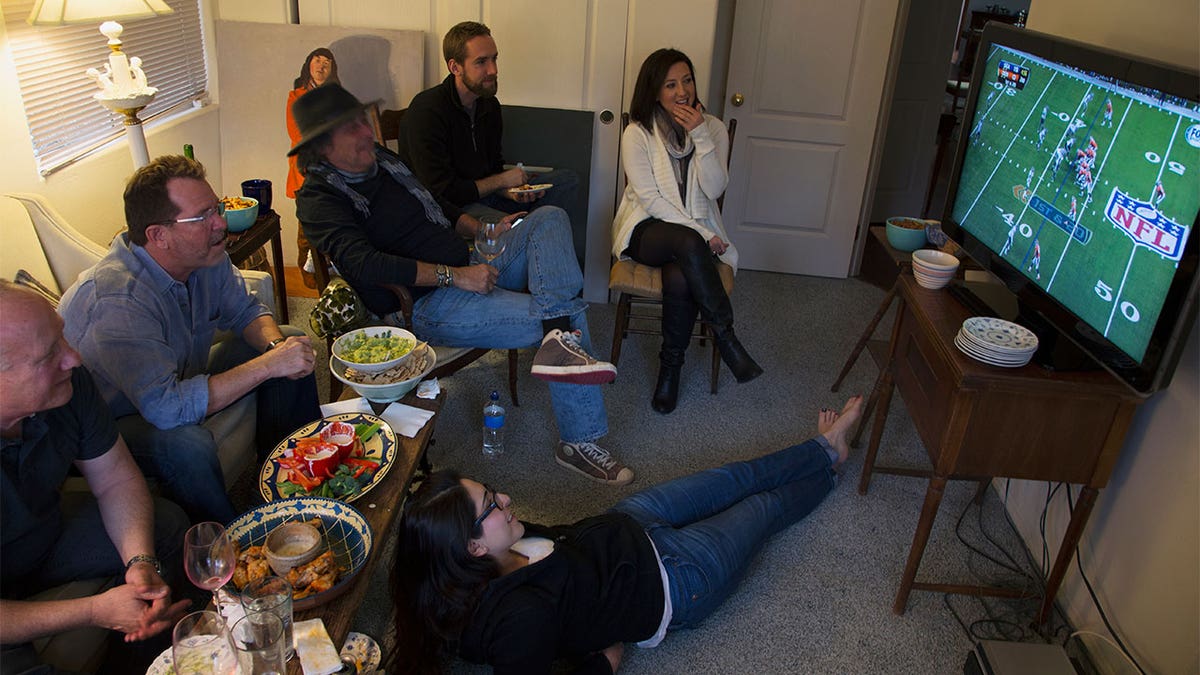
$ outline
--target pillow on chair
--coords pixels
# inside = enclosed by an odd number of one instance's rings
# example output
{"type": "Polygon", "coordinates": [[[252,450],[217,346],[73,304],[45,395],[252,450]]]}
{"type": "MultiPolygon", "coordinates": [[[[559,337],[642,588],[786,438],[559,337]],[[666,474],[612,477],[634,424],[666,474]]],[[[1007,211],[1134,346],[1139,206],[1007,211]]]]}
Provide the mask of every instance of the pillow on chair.
{"type": "Polygon", "coordinates": [[[357,294],[342,277],[334,277],[322,292],[309,317],[310,326],[315,334],[322,338],[329,339],[338,337],[348,331],[368,323],[371,315],[357,294]]]}

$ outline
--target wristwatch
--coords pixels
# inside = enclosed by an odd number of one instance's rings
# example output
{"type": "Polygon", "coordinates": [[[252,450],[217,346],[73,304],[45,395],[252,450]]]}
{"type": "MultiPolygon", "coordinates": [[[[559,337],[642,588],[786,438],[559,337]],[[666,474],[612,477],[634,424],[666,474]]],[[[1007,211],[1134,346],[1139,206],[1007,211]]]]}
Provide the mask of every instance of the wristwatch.
{"type": "Polygon", "coordinates": [[[437,286],[443,288],[453,286],[453,274],[450,268],[446,265],[442,264],[438,264],[435,269],[437,280],[437,286]]]}
{"type": "Polygon", "coordinates": [[[280,337],[270,341],[267,345],[264,351],[269,351],[273,349],[280,344],[286,341],[286,337],[280,337]]]}
{"type": "Polygon", "coordinates": [[[152,565],[160,576],[163,574],[163,569],[161,563],[157,557],[149,554],[137,554],[130,558],[126,565],[126,571],[135,563],[148,563],[152,565]]]}

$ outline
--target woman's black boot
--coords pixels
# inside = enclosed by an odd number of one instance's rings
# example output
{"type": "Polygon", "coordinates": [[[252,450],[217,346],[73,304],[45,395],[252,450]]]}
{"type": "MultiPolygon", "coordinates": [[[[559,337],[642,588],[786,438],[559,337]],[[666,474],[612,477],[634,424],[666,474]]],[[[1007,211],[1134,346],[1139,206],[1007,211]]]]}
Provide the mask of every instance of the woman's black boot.
{"type": "Polygon", "coordinates": [[[692,330],[697,313],[697,307],[690,298],[682,299],[673,296],[665,295],[663,299],[662,314],[662,328],[663,338],[660,353],[660,366],[656,385],[652,401],[652,407],[657,413],[668,414],[675,409],[677,402],[681,368],[684,361],[685,351],[690,342],[692,330]]]}
{"type": "Polygon", "coordinates": [[[715,266],[709,259],[681,259],[679,263],[694,298],[699,307],[701,315],[712,328],[720,355],[739,383],[749,382],[764,372],[749,355],[735,335],[733,329],[733,309],[715,266]]]}
{"type": "Polygon", "coordinates": [[[681,366],[670,366],[661,361],[658,374],[656,386],[652,400],[652,409],[662,414],[669,414],[676,408],[678,395],[681,366]]]}
{"type": "Polygon", "coordinates": [[[715,340],[721,357],[734,375],[737,382],[742,383],[749,382],[763,373],[761,367],[754,361],[734,334],[732,324],[722,328],[713,325],[715,340]]]}

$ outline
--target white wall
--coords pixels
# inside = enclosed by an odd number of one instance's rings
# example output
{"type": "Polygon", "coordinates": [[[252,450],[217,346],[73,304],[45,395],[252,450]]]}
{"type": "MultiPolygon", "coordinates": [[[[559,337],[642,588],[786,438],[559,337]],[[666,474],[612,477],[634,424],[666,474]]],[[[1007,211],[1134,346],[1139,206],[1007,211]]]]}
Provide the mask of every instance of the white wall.
{"type": "MultiPolygon", "coordinates": [[[[56,171],[45,178],[38,175],[5,27],[0,22],[0,146],[4,151],[4,161],[0,162],[0,192],[33,192],[45,196],[73,227],[103,246],[124,227],[122,196],[125,180],[134,170],[127,142],[123,138],[79,161],[56,171]]],[[[186,112],[166,121],[155,121],[145,125],[148,149],[151,156],[181,152],[185,142],[193,145],[198,159],[208,167],[210,181],[218,187],[221,183],[220,158],[220,135],[216,108],[210,107],[186,112]]],[[[97,32],[95,37],[100,44],[105,38],[97,32]]]]}
{"type": "MultiPolygon", "coordinates": [[[[1148,673],[1200,673],[1200,333],[1200,324],[1193,326],[1187,348],[1171,386],[1146,402],[1137,413],[1109,486],[1101,492],[1080,546],[1084,567],[1112,624],[1148,673]]],[[[1059,0],[1032,3],[1027,28],[1194,68],[1200,65],[1200,43],[1195,34],[1200,22],[1200,4],[1192,0],[1144,0],[1133,12],[1123,0],[1059,0]]],[[[1013,481],[1008,510],[1031,549],[1040,552],[1041,542],[1038,523],[1046,493],[1045,484],[1013,481]]],[[[1106,632],[1074,564],[1057,599],[1076,628],[1106,632]]],[[[1065,499],[1056,499],[1048,514],[1047,539],[1059,541],[1069,519],[1065,499]]],[[[1088,642],[1091,653],[1102,656],[1106,672],[1122,672],[1120,655],[1106,645],[1088,642]]]]}

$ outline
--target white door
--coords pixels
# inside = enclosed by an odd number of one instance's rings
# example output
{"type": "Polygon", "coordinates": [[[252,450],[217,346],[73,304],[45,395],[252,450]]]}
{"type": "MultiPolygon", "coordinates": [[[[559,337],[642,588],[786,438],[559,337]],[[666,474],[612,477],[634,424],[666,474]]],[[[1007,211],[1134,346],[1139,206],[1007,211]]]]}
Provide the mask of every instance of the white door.
{"type": "MultiPolygon", "coordinates": [[[[936,136],[945,97],[945,88],[962,0],[925,0],[911,3],[905,26],[901,58],[895,72],[894,91],[886,123],[887,129],[870,221],[875,223],[897,215],[921,216],[927,190],[930,186],[932,165],[936,149],[936,136]]],[[[941,214],[940,205],[931,205],[932,214],[941,214]]]]}
{"type": "Polygon", "coordinates": [[[866,187],[899,0],[862,0],[847,2],[816,0],[739,0],[736,9],[724,116],[739,120],[723,216],[744,268],[842,278],[847,275],[856,231],[863,214],[866,187]]]}

